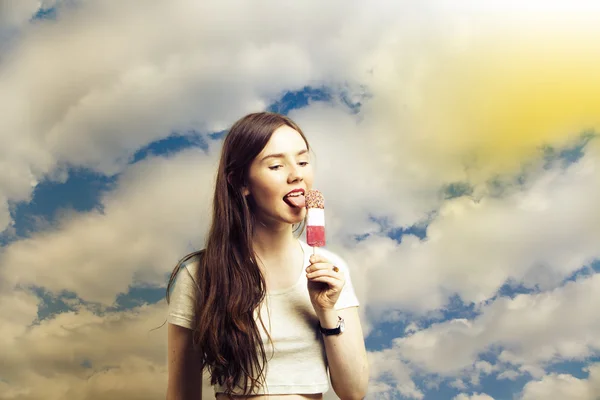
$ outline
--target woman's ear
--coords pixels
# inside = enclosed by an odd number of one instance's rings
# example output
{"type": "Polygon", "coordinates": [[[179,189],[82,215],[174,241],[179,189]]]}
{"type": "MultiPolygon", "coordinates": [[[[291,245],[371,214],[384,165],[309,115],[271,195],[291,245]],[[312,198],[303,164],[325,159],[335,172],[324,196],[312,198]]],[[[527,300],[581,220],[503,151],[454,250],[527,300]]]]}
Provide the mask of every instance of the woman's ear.
{"type": "Polygon", "coordinates": [[[245,186],[242,189],[242,193],[244,196],[248,196],[250,193],[249,189],[245,186]]]}

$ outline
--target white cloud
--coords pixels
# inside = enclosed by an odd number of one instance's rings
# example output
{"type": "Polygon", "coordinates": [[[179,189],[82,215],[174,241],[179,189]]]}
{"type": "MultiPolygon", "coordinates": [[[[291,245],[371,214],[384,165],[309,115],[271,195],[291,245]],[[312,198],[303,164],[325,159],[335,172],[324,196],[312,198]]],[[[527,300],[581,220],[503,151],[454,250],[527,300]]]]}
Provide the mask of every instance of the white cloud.
{"type": "Polygon", "coordinates": [[[600,364],[593,364],[586,368],[590,373],[587,379],[580,379],[568,374],[551,374],[544,376],[541,380],[528,382],[523,389],[521,400],[539,400],[553,398],[575,400],[596,400],[600,392],[600,364]]]}
{"type": "Polygon", "coordinates": [[[27,327],[36,319],[40,300],[36,297],[25,291],[21,290],[10,290],[0,281],[4,287],[0,294],[0,342],[3,348],[12,347],[19,336],[27,332],[27,327]]]}
{"type": "Polygon", "coordinates": [[[600,302],[600,273],[571,283],[550,292],[518,295],[514,299],[501,298],[481,308],[481,314],[473,320],[453,320],[435,324],[408,337],[395,339],[394,344],[397,357],[426,373],[435,373],[450,377],[467,375],[473,371],[485,374],[503,370],[512,365],[534,376],[543,376],[545,367],[559,360],[584,360],[600,351],[600,318],[588,305],[600,302]],[[502,349],[497,364],[493,366],[487,362],[478,361],[479,355],[492,349],[502,349]]]}
{"type": "Polygon", "coordinates": [[[390,349],[384,349],[384,350],[368,353],[370,368],[370,381],[368,398],[394,398],[396,392],[409,399],[420,399],[424,398],[424,394],[415,384],[411,377],[411,373],[410,369],[400,358],[397,353],[390,349]]]}
{"type": "MultiPolygon", "coordinates": [[[[145,306],[119,313],[109,313],[101,317],[80,306],[76,311],[62,313],[33,326],[24,320],[20,322],[21,330],[11,332],[3,331],[0,337],[0,351],[4,360],[0,365],[0,399],[32,400],[41,398],[50,400],[123,398],[132,399],[163,399],[166,392],[166,327],[150,331],[161,324],[166,316],[166,303],[162,301],[152,306],[145,306]],[[89,365],[82,365],[85,360],[89,365]]],[[[206,380],[203,387],[205,398],[215,396],[206,380]]],[[[0,315],[0,326],[5,327],[7,320],[6,315],[0,315]]],[[[9,305],[13,307],[18,304],[13,301],[9,305]]],[[[21,310],[12,308],[14,314],[21,310]]]]}
{"type": "Polygon", "coordinates": [[[207,218],[211,211],[212,192],[207,189],[213,181],[216,162],[214,150],[210,156],[197,149],[183,151],[170,158],[151,157],[130,167],[119,179],[115,188],[100,199],[103,211],[65,213],[52,229],[35,233],[30,238],[13,242],[0,252],[0,277],[8,285],[40,285],[55,293],[65,290],[73,291],[85,300],[111,305],[119,293],[127,291],[129,285],[149,284],[159,286],[164,285],[164,276],[186,252],[203,245],[207,218]]]}
{"type": "Polygon", "coordinates": [[[518,372],[513,370],[505,370],[497,376],[498,381],[499,380],[506,379],[510,380],[514,380],[520,376],[522,375],[518,372]]]}
{"type": "Polygon", "coordinates": [[[483,394],[476,393],[470,396],[470,395],[463,393],[461,393],[453,398],[453,400],[494,400],[494,398],[486,394],[482,393],[483,394]]]}
{"type": "Polygon", "coordinates": [[[449,383],[449,386],[460,390],[465,390],[467,389],[467,385],[465,383],[462,379],[457,379],[449,383]]]}
{"type": "Polygon", "coordinates": [[[39,9],[41,2],[40,0],[21,0],[17,1],[13,0],[4,0],[0,2],[0,34],[4,29],[13,28],[20,25],[29,20],[38,9],[39,9]]]}
{"type": "Polygon", "coordinates": [[[559,168],[539,171],[531,175],[525,188],[513,188],[503,197],[485,197],[478,201],[465,196],[444,202],[438,214],[428,227],[426,242],[412,236],[404,236],[400,245],[388,237],[373,235],[355,245],[348,257],[358,266],[357,273],[368,282],[365,294],[371,307],[381,310],[396,308],[422,313],[443,307],[451,294],[458,294],[466,302],[478,303],[489,299],[509,279],[530,287],[538,286],[541,290],[556,287],[563,279],[600,256],[597,245],[600,240],[600,212],[596,204],[600,203],[600,187],[595,183],[600,181],[599,154],[600,143],[596,140],[589,143],[585,157],[565,171],[559,168]]]}

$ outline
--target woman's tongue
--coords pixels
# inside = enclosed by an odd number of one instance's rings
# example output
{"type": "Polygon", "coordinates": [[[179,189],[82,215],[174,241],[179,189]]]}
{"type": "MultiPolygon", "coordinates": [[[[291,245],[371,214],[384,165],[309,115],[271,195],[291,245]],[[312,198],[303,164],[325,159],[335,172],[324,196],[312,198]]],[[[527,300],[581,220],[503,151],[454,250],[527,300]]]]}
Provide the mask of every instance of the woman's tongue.
{"type": "Polygon", "coordinates": [[[299,207],[297,208],[305,207],[305,196],[301,195],[297,196],[288,196],[284,197],[284,201],[289,205],[293,207],[299,207]]]}

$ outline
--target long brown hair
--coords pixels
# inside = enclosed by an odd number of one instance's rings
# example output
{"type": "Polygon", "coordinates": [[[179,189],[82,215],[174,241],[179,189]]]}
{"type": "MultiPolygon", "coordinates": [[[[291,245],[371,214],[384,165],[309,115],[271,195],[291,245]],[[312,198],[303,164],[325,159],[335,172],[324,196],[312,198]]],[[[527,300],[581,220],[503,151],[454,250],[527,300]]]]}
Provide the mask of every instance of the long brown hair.
{"type": "MultiPolygon", "coordinates": [[[[286,125],[296,130],[303,138],[309,151],[309,144],[300,128],[289,117],[269,112],[261,112],[247,115],[236,122],[229,131],[224,141],[215,184],[212,221],[204,250],[193,252],[184,257],[173,270],[167,288],[167,303],[169,303],[169,291],[182,264],[198,255],[199,266],[195,279],[198,286],[195,307],[196,322],[193,335],[193,348],[201,354],[202,368],[208,368],[211,377],[210,384],[225,385],[227,395],[232,395],[234,385],[243,381],[244,395],[248,395],[265,383],[265,367],[267,360],[259,329],[253,314],[258,310],[258,317],[264,330],[265,325],[260,314],[260,306],[266,295],[266,284],[256,259],[251,239],[255,220],[252,195],[244,196],[241,190],[247,183],[250,164],[263,149],[277,128],[286,125]],[[253,371],[259,372],[256,377],[253,371]]],[[[302,223],[295,230],[302,225],[301,235],[306,224],[302,223]]],[[[271,345],[273,339],[267,333],[271,345]]]]}

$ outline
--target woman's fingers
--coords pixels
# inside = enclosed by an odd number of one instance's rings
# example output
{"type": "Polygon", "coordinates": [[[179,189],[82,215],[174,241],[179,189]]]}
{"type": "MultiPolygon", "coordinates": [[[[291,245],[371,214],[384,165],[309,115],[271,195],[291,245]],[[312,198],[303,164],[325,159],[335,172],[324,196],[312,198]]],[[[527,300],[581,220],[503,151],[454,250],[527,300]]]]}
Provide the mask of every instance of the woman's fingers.
{"type": "Polygon", "coordinates": [[[341,288],[342,286],[339,279],[335,278],[336,277],[324,276],[321,276],[311,279],[311,282],[321,282],[326,283],[332,288],[341,288]]]}
{"type": "Polygon", "coordinates": [[[319,270],[330,270],[335,272],[339,272],[339,268],[334,265],[330,263],[326,263],[318,262],[320,263],[315,263],[306,268],[306,272],[308,273],[313,272],[319,270]]]}
{"type": "Polygon", "coordinates": [[[343,283],[344,279],[343,274],[339,273],[339,270],[335,271],[331,265],[329,268],[324,268],[313,270],[307,273],[307,279],[312,280],[318,280],[318,278],[328,277],[338,282],[342,281],[343,283]]]}
{"type": "Polygon", "coordinates": [[[329,263],[329,260],[322,256],[317,254],[315,254],[310,256],[310,262],[314,264],[315,263],[329,263]]]}

